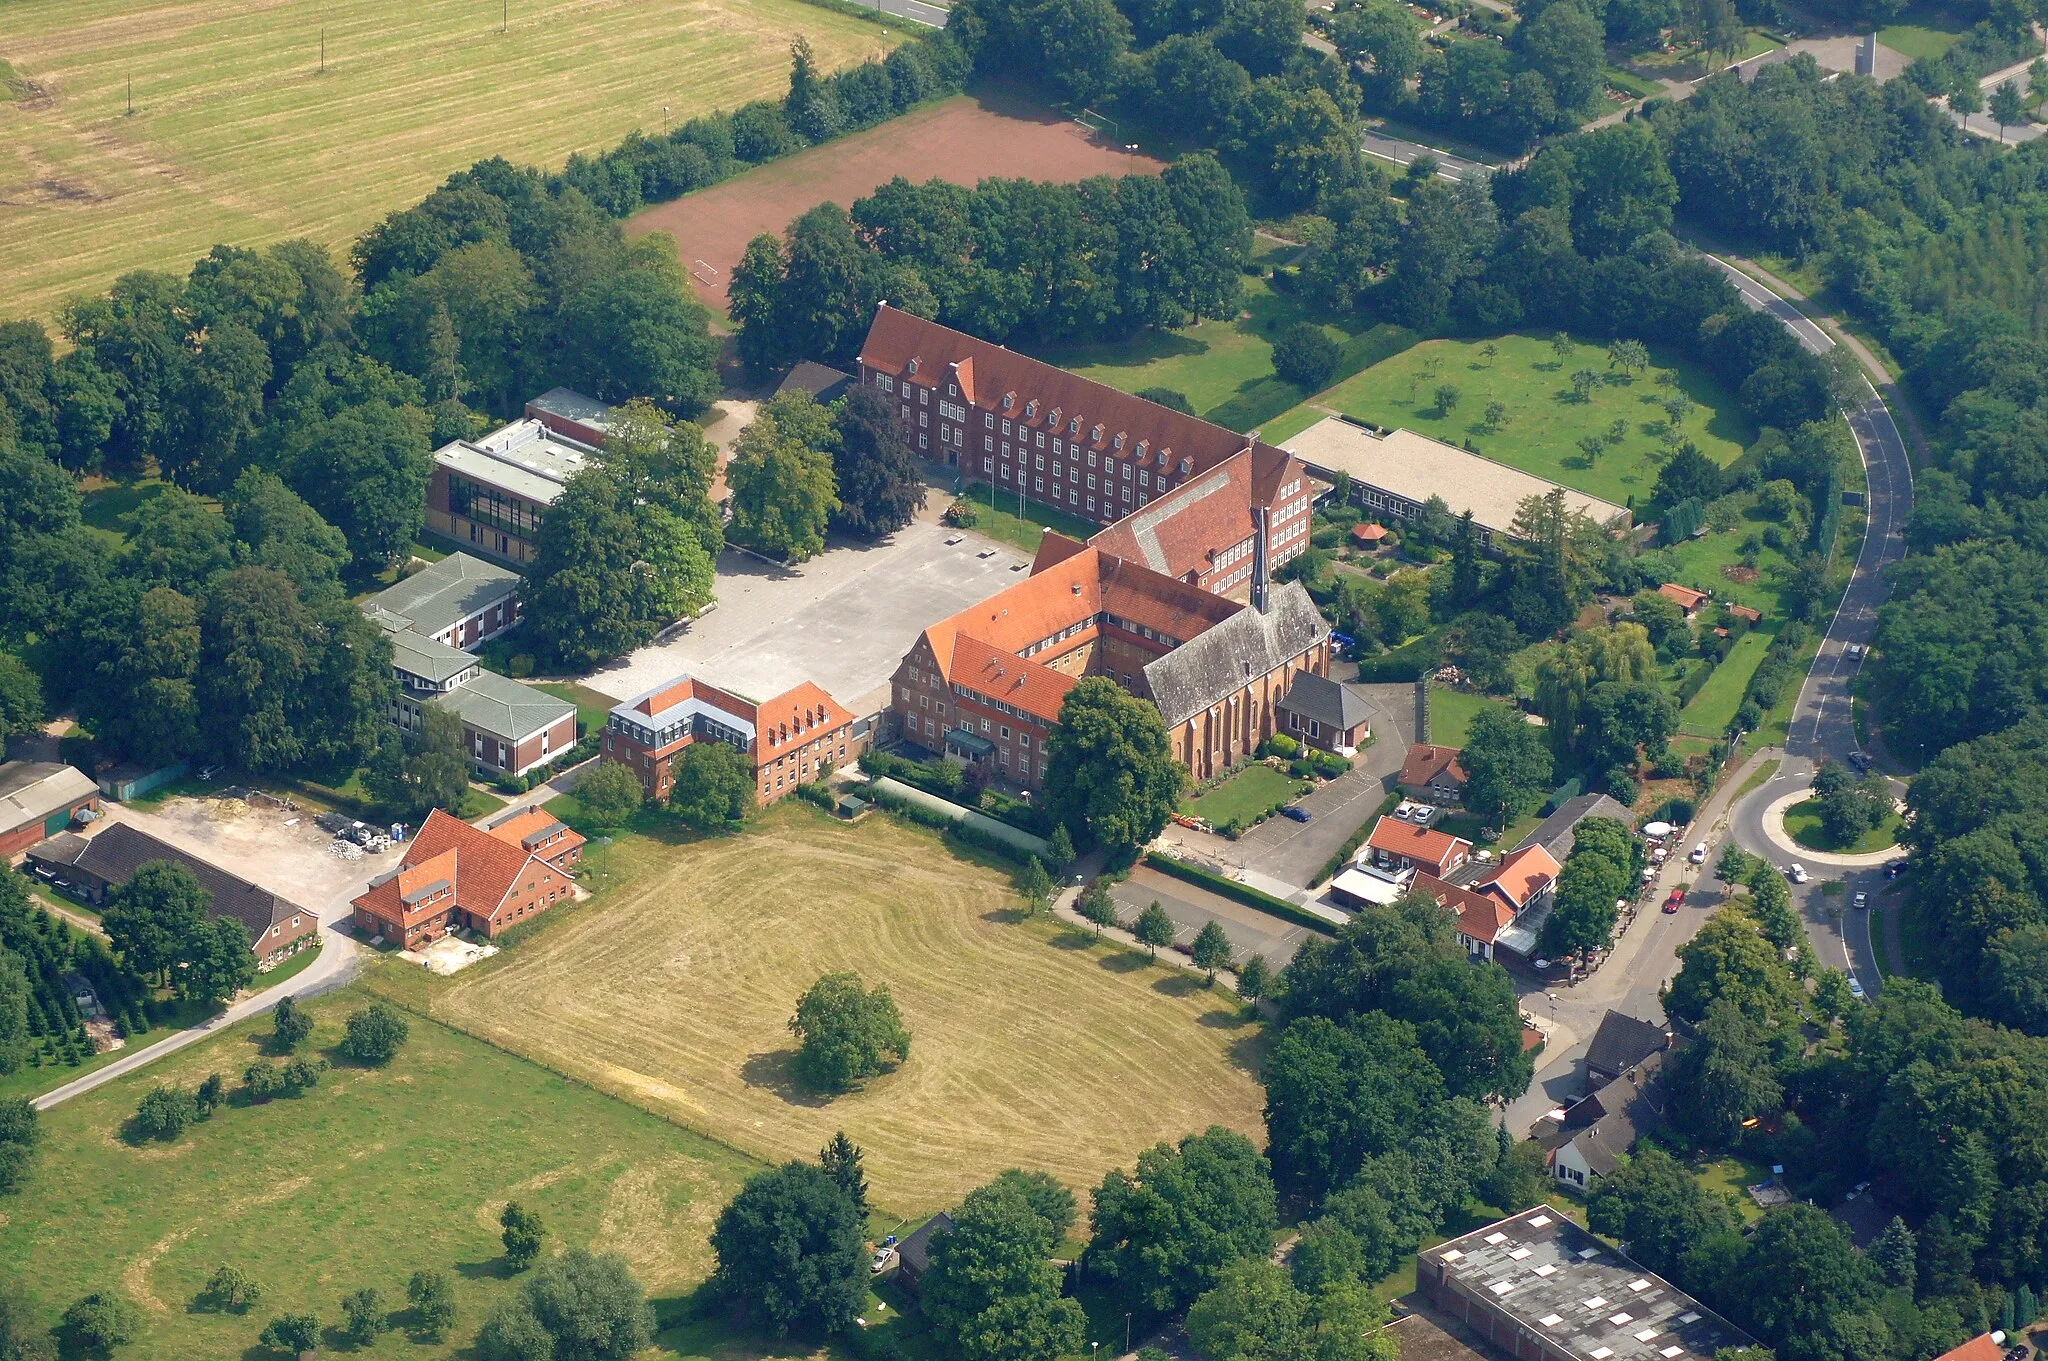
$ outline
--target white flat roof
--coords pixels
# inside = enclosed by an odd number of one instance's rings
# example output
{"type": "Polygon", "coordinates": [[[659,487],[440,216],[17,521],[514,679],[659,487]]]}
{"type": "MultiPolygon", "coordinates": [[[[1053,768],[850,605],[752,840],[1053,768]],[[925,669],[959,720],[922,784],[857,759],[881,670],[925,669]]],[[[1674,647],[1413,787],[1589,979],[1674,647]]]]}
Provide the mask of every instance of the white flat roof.
{"type": "MultiPolygon", "coordinates": [[[[1455,517],[1470,509],[1477,524],[1501,534],[1508,532],[1524,499],[1548,494],[1559,484],[1403,428],[1377,435],[1338,417],[1327,417],[1279,446],[1300,458],[1312,471],[1328,478],[1343,472],[1355,482],[1389,492],[1419,505],[1435,495],[1443,499],[1455,517]]],[[[1607,527],[1630,514],[1624,507],[1566,488],[1566,506],[1607,527]]]]}
{"type": "Polygon", "coordinates": [[[1390,905],[1401,897],[1404,891],[1401,885],[1377,873],[1354,867],[1338,875],[1330,884],[1330,889],[1340,894],[1378,905],[1390,905]]]}
{"type": "Polygon", "coordinates": [[[435,463],[540,505],[550,505],[570,476],[582,468],[593,450],[588,446],[557,434],[536,419],[527,418],[509,424],[474,441],[455,441],[434,452],[435,463]]]}

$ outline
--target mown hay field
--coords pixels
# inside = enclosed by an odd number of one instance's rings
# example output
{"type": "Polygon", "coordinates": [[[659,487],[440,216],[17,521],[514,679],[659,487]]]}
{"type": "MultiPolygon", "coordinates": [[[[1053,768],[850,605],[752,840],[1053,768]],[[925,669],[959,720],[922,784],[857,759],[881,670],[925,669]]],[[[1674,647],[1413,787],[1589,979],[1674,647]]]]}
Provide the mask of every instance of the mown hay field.
{"type": "MultiPolygon", "coordinates": [[[[656,1301],[675,1301],[713,1269],[707,1237],[719,1211],[757,1164],[737,1152],[440,1025],[415,1016],[408,1046],[383,1070],[338,1065],[307,1095],[254,1106],[231,1104],[172,1143],[130,1143],[125,1130],[142,1095],[160,1081],[192,1088],[209,1072],[221,1072],[232,1091],[271,1033],[268,1019],[231,1029],[45,1113],[39,1159],[23,1190],[0,1203],[0,1280],[25,1292],[44,1324],[88,1290],[119,1290],[144,1312],[145,1332],[127,1354],[176,1361],[271,1355],[254,1346],[265,1321],[282,1312],[312,1312],[332,1331],[343,1295],[368,1285],[399,1312],[413,1270],[442,1270],[452,1279],[461,1319],[445,1344],[425,1345],[396,1330],[360,1354],[372,1357],[462,1357],[489,1308],[517,1287],[503,1264],[497,1217],[508,1199],[537,1211],[549,1232],[548,1251],[580,1246],[623,1254],[656,1301]],[[207,1278],[223,1262],[243,1269],[264,1289],[264,1299],[245,1316],[194,1307],[207,1278]]],[[[319,1023],[309,1053],[320,1054],[341,1037],[342,1017],[368,1000],[353,989],[312,1004],[319,1023]]],[[[695,1356],[694,1338],[682,1337],[676,1349],[695,1356]]]]}
{"type": "Polygon", "coordinates": [[[770,1160],[811,1157],[840,1128],[864,1146],[875,1201],[887,1211],[911,1216],[946,1207],[1005,1166],[1046,1170],[1080,1192],[1151,1144],[1220,1123],[1262,1138],[1258,1026],[1242,1017],[1231,995],[1202,989],[1200,980],[1043,919],[1024,921],[1005,874],[953,855],[933,834],[874,816],[849,827],[792,800],[735,837],[673,845],[648,836],[623,838],[607,851],[617,888],[576,909],[491,963],[423,989],[424,975],[378,972],[452,1024],[770,1160]],[[792,1078],[795,1041],[786,1028],[798,997],[822,974],[847,969],[889,986],[914,1037],[909,1061],[857,1092],[820,1100],[792,1078]]]}
{"type": "Polygon", "coordinates": [[[101,288],[126,269],[183,270],[218,241],[250,247],[302,235],[339,250],[389,211],[416,202],[450,173],[488,156],[557,167],[571,151],[606,148],[636,126],[658,132],[666,104],[672,121],[786,90],[789,43],[802,32],[830,68],[882,52],[895,41],[876,25],[791,0],[12,0],[0,36],[0,59],[14,74],[0,85],[0,316],[50,315],[69,294],[101,288]]]}

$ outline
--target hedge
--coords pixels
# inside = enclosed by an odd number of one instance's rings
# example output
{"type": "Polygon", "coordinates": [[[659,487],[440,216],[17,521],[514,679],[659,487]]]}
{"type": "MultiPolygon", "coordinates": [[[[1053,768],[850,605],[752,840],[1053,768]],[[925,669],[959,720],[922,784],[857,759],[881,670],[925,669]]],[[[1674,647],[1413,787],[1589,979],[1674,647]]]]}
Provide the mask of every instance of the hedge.
{"type": "Polygon", "coordinates": [[[1152,851],[1146,854],[1144,862],[1162,872],[1239,902],[1327,935],[1334,934],[1334,925],[1292,903],[1160,852],[1152,851]]]}
{"type": "Polygon", "coordinates": [[[1434,636],[1426,635],[1382,654],[1359,661],[1357,679],[1360,683],[1418,681],[1438,663],[1437,640],[1434,636]]]}

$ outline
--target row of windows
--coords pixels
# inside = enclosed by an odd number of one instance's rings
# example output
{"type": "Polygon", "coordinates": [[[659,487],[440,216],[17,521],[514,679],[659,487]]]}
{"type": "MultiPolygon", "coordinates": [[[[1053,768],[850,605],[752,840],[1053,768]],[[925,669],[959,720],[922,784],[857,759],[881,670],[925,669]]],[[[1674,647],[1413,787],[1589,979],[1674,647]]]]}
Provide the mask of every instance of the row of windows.
{"type": "MultiPolygon", "coordinates": [[[[921,719],[922,733],[928,744],[937,741],[942,734],[940,725],[935,725],[931,718],[921,719]]],[[[1032,770],[1029,756],[1019,753],[1016,764],[1019,774],[1028,777],[1032,770]]],[[[998,763],[1005,768],[1011,766],[1011,752],[1006,748],[998,748],[998,763]]],[[[913,717],[907,720],[907,730],[915,736],[919,731],[921,721],[913,717]]],[[[983,730],[987,731],[987,720],[983,720],[983,730]]],[[[1009,729],[1002,730],[1007,735],[1009,729]]]]}

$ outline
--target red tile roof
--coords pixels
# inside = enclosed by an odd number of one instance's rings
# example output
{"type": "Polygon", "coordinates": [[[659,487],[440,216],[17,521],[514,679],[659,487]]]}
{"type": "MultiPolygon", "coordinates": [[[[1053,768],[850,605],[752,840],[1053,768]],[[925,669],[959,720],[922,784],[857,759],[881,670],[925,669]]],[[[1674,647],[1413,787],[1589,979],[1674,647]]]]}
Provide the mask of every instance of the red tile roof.
{"type": "Polygon", "coordinates": [[[1727,612],[1730,616],[1743,619],[1753,624],[1759,622],[1762,616],[1760,611],[1751,607],[1732,603],[1726,606],[1727,612]]]}
{"type": "Polygon", "coordinates": [[[1526,909],[1534,898],[1557,880],[1562,868],[1543,846],[1531,845],[1511,853],[1475,882],[1475,887],[1495,892],[1512,905],[1516,913],[1526,909]]]}
{"type": "Polygon", "coordinates": [[[947,672],[948,681],[992,699],[999,700],[1051,724],[1056,723],[1066,694],[1077,684],[1077,679],[1054,669],[997,648],[974,637],[962,635],[955,640],[953,661],[947,672]]]}
{"type": "Polygon", "coordinates": [[[815,683],[805,682],[756,706],[757,742],[757,762],[765,760],[791,745],[800,745],[852,723],[854,716],[815,683]]]}
{"type": "Polygon", "coordinates": [[[1164,468],[1189,459],[1192,473],[1202,473],[1251,444],[1238,433],[1037,361],[1017,352],[885,305],[879,306],[861,351],[860,364],[927,387],[944,385],[951,364],[959,363],[958,381],[969,403],[1000,412],[1005,396],[1013,398],[1013,409],[1001,414],[1026,428],[1049,430],[1055,415],[1063,428],[1079,417],[1081,441],[1098,452],[1112,452],[1120,435],[1127,450],[1144,443],[1147,453],[1138,465],[1164,468]],[[916,360],[916,374],[907,372],[916,360]]]}
{"type": "Polygon", "coordinates": [[[1666,583],[1658,588],[1659,593],[1676,602],[1688,613],[1696,610],[1709,599],[1707,593],[1673,583],[1666,583]]]}
{"type": "Polygon", "coordinates": [[[1384,539],[1388,532],[1385,527],[1376,523],[1360,523],[1353,526],[1351,533],[1354,539],[1363,543],[1375,543],[1384,539]]]}
{"type": "Polygon", "coordinates": [[[1411,744],[1397,781],[1403,786],[1426,786],[1446,771],[1461,788],[1469,778],[1459,763],[1460,749],[1424,743],[1411,744]]]}
{"type": "Polygon", "coordinates": [[[499,821],[487,829],[490,835],[524,849],[525,838],[534,833],[559,828],[559,835],[544,847],[536,847],[534,853],[551,862],[556,861],[569,852],[585,844],[585,837],[560,823],[558,818],[539,807],[532,807],[499,821]]]}
{"type": "Polygon", "coordinates": [[[1220,554],[1252,537],[1255,533],[1251,451],[1247,450],[1228,459],[1208,472],[1199,474],[1095,535],[1089,545],[1179,579],[1212,571],[1220,554]]]}
{"type": "Polygon", "coordinates": [[[1443,906],[1458,916],[1457,931],[1473,940],[1491,945],[1499,932],[1514,924],[1517,913],[1498,898],[1449,883],[1433,875],[1418,870],[1414,882],[1415,891],[1427,893],[1443,906]]]}
{"type": "Polygon", "coordinates": [[[1462,855],[1469,855],[1472,843],[1446,833],[1388,816],[1380,818],[1365,844],[1369,848],[1404,857],[1421,864],[1435,866],[1439,874],[1447,872],[1462,855]]]}
{"type": "Polygon", "coordinates": [[[452,882],[456,907],[483,919],[494,919],[512,890],[528,872],[568,882],[559,870],[520,848],[435,808],[408,846],[398,869],[374,884],[352,904],[401,929],[425,917],[447,911],[445,898],[406,908],[404,896],[441,879],[452,882]]]}
{"type": "Polygon", "coordinates": [[[1978,1335],[1967,1342],[1937,1357],[1934,1361],[2000,1361],[2006,1349],[2004,1344],[1993,1341],[1990,1333],[1978,1335]]]}

